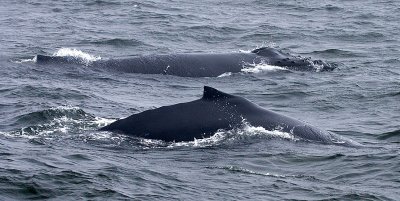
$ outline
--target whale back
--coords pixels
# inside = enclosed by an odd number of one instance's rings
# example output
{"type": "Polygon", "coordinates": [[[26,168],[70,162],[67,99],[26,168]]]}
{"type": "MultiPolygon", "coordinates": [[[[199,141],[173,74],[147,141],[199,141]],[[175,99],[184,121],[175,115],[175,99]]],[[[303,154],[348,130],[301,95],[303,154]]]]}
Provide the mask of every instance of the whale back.
{"type": "Polygon", "coordinates": [[[81,64],[83,63],[82,59],[76,57],[68,56],[52,56],[40,55],[36,55],[35,59],[37,63],[47,63],[64,64],[81,64]]]}
{"type": "Polygon", "coordinates": [[[167,141],[189,141],[213,135],[219,129],[231,129],[240,124],[241,118],[237,111],[231,110],[229,104],[226,104],[228,99],[237,98],[231,95],[221,92],[210,87],[205,87],[202,98],[194,101],[167,106],[162,107],[132,115],[125,119],[118,120],[103,128],[101,130],[117,131],[134,136],[167,141]]]}
{"type": "MultiPolygon", "coordinates": [[[[220,129],[228,130],[242,126],[244,122],[256,127],[260,126],[268,130],[277,130],[291,134],[296,138],[327,143],[332,143],[336,140],[341,140],[340,136],[324,131],[305,123],[265,109],[241,97],[222,92],[211,87],[205,86],[202,98],[189,102],[166,106],[131,115],[127,118],[119,120],[100,129],[102,130],[115,131],[138,137],[168,141],[189,141],[210,136],[220,129]]],[[[343,140],[349,144],[351,144],[349,140],[343,140]]]]}
{"type": "Polygon", "coordinates": [[[194,54],[179,54],[157,55],[146,55],[123,59],[98,62],[97,63],[108,68],[112,67],[116,70],[131,73],[156,74],[176,75],[186,77],[216,77],[225,73],[232,72],[240,72],[243,67],[243,62],[248,62],[253,61],[256,55],[239,53],[219,54],[203,54],[198,53],[194,54]]]}
{"type": "Polygon", "coordinates": [[[93,67],[93,69],[110,70],[118,72],[150,74],[160,74],[173,75],[187,77],[216,77],[228,73],[237,73],[258,64],[266,64],[284,67],[291,70],[306,71],[316,71],[331,70],[335,67],[320,60],[312,60],[309,58],[297,57],[274,48],[264,47],[253,50],[250,54],[241,52],[235,53],[192,53],[170,54],[157,54],[137,56],[126,58],[102,59],[88,60],[84,58],[71,56],[54,56],[36,55],[36,62],[40,64],[52,63],[57,64],[78,64],[93,67]]]}

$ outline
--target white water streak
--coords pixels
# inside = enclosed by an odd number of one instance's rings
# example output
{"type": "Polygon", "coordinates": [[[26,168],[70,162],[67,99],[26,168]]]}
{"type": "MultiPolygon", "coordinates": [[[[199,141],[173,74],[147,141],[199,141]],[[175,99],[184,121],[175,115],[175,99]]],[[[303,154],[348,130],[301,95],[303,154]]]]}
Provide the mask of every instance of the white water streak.
{"type": "Polygon", "coordinates": [[[87,65],[90,64],[90,63],[101,59],[101,57],[99,56],[94,56],[80,50],[69,48],[61,48],[52,55],[54,56],[67,57],[73,57],[80,60],[85,64],[87,65]]]}

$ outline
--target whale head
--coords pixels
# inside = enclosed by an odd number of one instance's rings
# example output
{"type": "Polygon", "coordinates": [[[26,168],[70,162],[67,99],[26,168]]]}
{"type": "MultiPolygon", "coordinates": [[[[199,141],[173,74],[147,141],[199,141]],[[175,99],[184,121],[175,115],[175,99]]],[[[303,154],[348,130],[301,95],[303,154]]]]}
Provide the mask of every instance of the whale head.
{"type": "Polygon", "coordinates": [[[252,53],[256,54],[261,57],[263,57],[267,64],[278,66],[287,67],[294,70],[313,71],[323,71],[332,70],[337,67],[332,64],[327,63],[321,60],[313,60],[310,58],[305,58],[300,56],[296,56],[286,53],[281,50],[269,47],[264,47],[253,50],[252,53]]]}

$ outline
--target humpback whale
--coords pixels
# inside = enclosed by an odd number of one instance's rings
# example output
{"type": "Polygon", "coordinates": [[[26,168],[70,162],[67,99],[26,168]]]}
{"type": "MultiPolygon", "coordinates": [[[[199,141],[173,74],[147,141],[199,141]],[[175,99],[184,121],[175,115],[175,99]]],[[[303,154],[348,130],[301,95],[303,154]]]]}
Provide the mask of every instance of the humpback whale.
{"type": "Polygon", "coordinates": [[[194,101],[167,106],[145,111],[114,122],[100,129],[104,131],[113,131],[122,133],[131,136],[168,141],[191,141],[212,136],[220,129],[228,130],[238,128],[243,125],[244,121],[252,126],[261,127],[271,131],[276,130],[289,133],[294,137],[301,140],[314,141],[329,144],[337,144],[353,146],[359,145],[358,143],[333,133],[319,129],[301,121],[270,111],[259,106],[242,97],[237,96],[225,93],[211,87],[205,86],[202,98],[194,101]]]}
{"type": "Polygon", "coordinates": [[[129,58],[111,59],[102,59],[91,62],[85,62],[80,58],[69,56],[54,56],[36,55],[36,62],[40,64],[48,63],[65,64],[85,64],[92,67],[101,69],[112,70],[119,72],[149,74],[163,74],[187,77],[215,77],[227,73],[235,73],[242,72],[243,69],[253,67],[258,64],[265,64],[284,67],[290,70],[303,71],[324,71],[333,70],[335,66],[319,60],[311,60],[311,58],[306,58],[289,54],[277,49],[268,47],[264,47],[253,50],[249,53],[227,53],[213,54],[191,53],[137,56],[129,58]]]}

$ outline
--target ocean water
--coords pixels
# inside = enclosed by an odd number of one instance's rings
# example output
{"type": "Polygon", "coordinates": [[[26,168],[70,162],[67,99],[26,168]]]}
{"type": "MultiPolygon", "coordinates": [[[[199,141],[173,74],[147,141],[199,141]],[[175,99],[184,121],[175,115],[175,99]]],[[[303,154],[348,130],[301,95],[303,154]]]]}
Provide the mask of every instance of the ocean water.
{"type": "Polygon", "coordinates": [[[274,200],[400,200],[400,33],[400,2],[392,0],[282,1],[251,0],[247,1],[147,1],[107,0],[75,1],[1,0],[0,8],[0,200],[274,200]],[[203,85],[211,86],[223,91],[244,97],[268,109],[309,123],[318,127],[352,139],[364,145],[356,148],[294,140],[281,133],[249,126],[231,131],[219,131],[213,137],[187,142],[173,143],[132,137],[96,130],[118,119],[150,109],[201,98],[203,85]],[[293,54],[318,59],[335,64],[339,67],[332,72],[298,72],[271,66],[258,66],[241,73],[225,74],[219,77],[200,78],[104,72],[85,66],[37,65],[33,58],[38,54],[80,57],[90,62],[97,59],[118,58],[150,54],[195,53],[221,53],[247,51],[264,46],[276,47],[293,54]]]}

